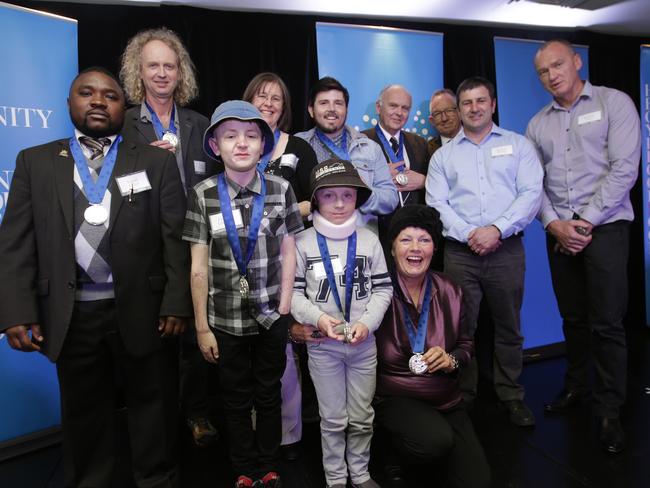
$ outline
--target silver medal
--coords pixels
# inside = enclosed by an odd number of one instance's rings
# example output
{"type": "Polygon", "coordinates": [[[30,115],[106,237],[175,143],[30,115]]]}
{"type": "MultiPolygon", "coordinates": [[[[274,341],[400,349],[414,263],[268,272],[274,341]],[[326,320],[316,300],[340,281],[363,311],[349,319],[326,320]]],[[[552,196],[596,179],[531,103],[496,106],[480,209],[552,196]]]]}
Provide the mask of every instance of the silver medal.
{"type": "Polygon", "coordinates": [[[91,204],[84,212],[84,217],[85,221],[92,225],[96,226],[103,225],[107,220],[109,215],[107,210],[100,204],[91,204]]]}
{"type": "Polygon", "coordinates": [[[163,134],[162,140],[167,142],[171,144],[174,148],[176,148],[178,144],[178,137],[172,132],[167,132],[163,134]]]}
{"type": "Polygon", "coordinates": [[[396,182],[401,186],[407,185],[409,181],[408,176],[404,173],[398,173],[395,177],[396,182]]]}
{"type": "Polygon", "coordinates": [[[241,276],[239,281],[240,289],[240,293],[243,299],[244,298],[248,298],[250,289],[247,281],[245,277],[241,276]]]}
{"type": "Polygon", "coordinates": [[[351,342],[353,338],[351,325],[347,322],[345,322],[343,328],[344,342],[348,343],[352,343],[351,342]]]}
{"type": "Polygon", "coordinates": [[[424,359],[422,353],[414,353],[409,360],[409,368],[412,373],[416,375],[420,375],[425,373],[428,369],[428,365],[424,359]]]}

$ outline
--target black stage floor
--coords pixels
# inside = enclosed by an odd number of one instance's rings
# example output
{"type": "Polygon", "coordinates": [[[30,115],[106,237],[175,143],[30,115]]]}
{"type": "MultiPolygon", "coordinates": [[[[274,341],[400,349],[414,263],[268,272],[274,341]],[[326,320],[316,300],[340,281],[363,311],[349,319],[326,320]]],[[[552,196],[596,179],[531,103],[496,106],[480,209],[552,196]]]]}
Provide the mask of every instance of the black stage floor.
{"type": "MultiPolygon", "coordinates": [[[[541,406],[561,388],[564,363],[562,358],[544,360],[526,365],[522,380],[526,388],[527,401],[537,417],[535,429],[525,430],[512,426],[487,392],[477,404],[472,414],[477,432],[486,452],[492,469],[493,486],[513,488],[650,487],[650,332],[638,329],[630,338],[628,401],[622,417],[628,440],[627,449],[619,456],[602,453],[595,441],[595,427],[588,402],[567,416],[544,417],[541,406]]],[[[61,446],[54,446],[0,463],[0,487],[5,488],[62,488],[61,446]]],[[[232,486],[234,475],[229,468],[224,445],[201,449],[193,446],[188,432],[184,429],[181,459],[181,488],[223,488],[232,486]]],[[[305,428],[301,458],[297,461],[283,464],[281,472],[286,488],[322,488],[324,483],[320,459],[320,442],[317,424],[307,424],[305,428]]],[[[434,477],[425,472],[411,477],[408,486],[435,487],[434,477]]],[[[125,459],[116,477],[115,487],[132,488],[127,480],[128,463],[125,459]]],[[[373,452],[372,472],[377,482],[382,483],[381,452],[373,452]]],[[[121,432],[125,456],[128,451],[127,442],[121,432]]]]}

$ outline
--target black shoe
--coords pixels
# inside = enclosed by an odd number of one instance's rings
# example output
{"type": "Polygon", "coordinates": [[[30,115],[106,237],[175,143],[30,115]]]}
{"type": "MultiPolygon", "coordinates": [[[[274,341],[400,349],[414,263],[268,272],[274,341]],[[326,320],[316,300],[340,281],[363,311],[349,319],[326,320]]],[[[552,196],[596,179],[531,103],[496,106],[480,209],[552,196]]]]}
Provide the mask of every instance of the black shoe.
{"type": "Polygon", "coordinates": [[[401,467],[398,465],[388,464],[384,469],[386,479],[390,488],[406,488],[406,484],[404,479],[401,467]]]}
{"type": "Polygon", "coordinates": [[[219,433],[207,418],[203,417],[187,418],[186,422],[191,432],[194,441],[197,446],[202,447],[213,445],[219,438],[219,433]]]}
{"type": "Polygon", "coordinates": [[[299,442],[293,443],[281,446],[282,454],[285,460],[290,462],[295,461],[300,457],[299,442]]]}
{"type": "Polygon", "coordinates": [[[576,406],[581,402],[583,395],[577,392],[569,390],[562,390],[553,401],[544,405],[544,410],[546,414],[564,413],[576,406]]]}
{"type": "Polygon", "coordinates": [[[599,431],[599,439],[601,446],[606,452],[614,454],[622,452],[625,447],[625,435],[618,418],[612,418],[598,417],[597,419],[599,431]]]}
{"type": "Polygon", "coordinates": [[[509,412],[509,420],[515,425],[521,427],[529,427],[535,425],[535,416],[522,400],[512,400],[502,402],[509,412]]]}

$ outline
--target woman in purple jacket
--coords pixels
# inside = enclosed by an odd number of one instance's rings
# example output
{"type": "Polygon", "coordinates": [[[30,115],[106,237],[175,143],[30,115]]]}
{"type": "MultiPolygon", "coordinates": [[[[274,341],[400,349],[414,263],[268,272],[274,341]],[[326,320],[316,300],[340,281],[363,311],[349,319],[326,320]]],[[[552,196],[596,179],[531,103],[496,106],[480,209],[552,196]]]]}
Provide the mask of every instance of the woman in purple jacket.
{"type": "MultiPolygon", "coordinates": [[[[468,488],[475,487],[486,487],[490,485],[490,470],[483,451],[462,402],[458,378],[459,371],[470,359],[473,347],[472,339],[462,328],[462,289],[444,275],[430,269],[432,258],[441,237],[441,225],[438,212],[432,208],[421,205],[404,206],[394,215],[389,232],[394,262],[394,293],[391,305],[376,335],[378,360],[375,408],[377,422],[388,436],[394,461],[402,464],[435,462],[439,468],[430,472],[441,475],[443,486],[468,488]]],[[[390,478],[396,481],[401,477],[396,467],[391,466],[390,478]]]]}

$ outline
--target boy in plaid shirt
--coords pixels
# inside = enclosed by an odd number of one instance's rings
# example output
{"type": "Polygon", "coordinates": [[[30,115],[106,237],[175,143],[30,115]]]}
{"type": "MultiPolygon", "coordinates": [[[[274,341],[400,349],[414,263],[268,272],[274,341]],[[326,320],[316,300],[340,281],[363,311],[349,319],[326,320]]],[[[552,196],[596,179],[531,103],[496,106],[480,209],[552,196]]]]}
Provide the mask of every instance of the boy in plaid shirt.
{"type": "Polygon", "coordinates": [[[190,190],[183,238],[191,243],[192,266],[191,284],[199,349],[207,361],[218,364],[221,390],[230,442],[230,458],[238,479],[235,487],[280,487],[281,483],[277,470],[281,432],[281,379],[285,366],[285,348],[295,267],[295,233],[303,229],[303,225],[296,199],[288,182],[272,175],[264,175],[257,170],[257,162],[274,148],[273,133],[256,108],[244,101],[228,101],[216,108],[204,137],[204,151],[213,158],[221,157],[226,171],[205,180],[190,190]],[[256,431],[252,427],[251,410],[256,407],[256,431]]]}

